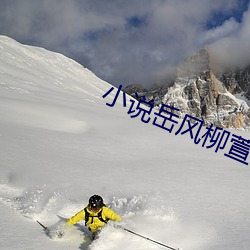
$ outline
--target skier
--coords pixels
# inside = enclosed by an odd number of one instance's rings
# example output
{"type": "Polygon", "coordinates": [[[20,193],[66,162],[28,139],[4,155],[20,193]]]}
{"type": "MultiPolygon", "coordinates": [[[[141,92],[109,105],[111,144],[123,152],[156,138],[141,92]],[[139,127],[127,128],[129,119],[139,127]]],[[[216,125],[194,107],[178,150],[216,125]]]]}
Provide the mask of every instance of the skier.
{"type": "Polygon", "coordinates": [[[81,220],[85,220],[85,224],[89,229],[92,233],[92,238],[94,239],[97,235],[101,228],[105,226],[106,223],[110,220],[119,222],[121,221],[121,217],[112,210],[110,208],[106,207],[101,196],[97,195],[94,195],[89,198],[89,203],[86,207],[70,218],[67,222],[67,224],[71,225],[75,224],[81,220]]]}

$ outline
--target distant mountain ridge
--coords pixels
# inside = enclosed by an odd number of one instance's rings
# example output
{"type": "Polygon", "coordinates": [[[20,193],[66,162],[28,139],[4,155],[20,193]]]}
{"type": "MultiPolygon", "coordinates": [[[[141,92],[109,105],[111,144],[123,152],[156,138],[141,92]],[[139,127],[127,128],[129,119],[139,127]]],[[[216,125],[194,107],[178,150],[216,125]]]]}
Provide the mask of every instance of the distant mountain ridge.
{"type": "Polygon", "coordinates": [[[224,72],[215,72],[211,64],[210,55],[207,49],[203,49],[188,58],[177,68],[176,78],[171,85],[167,85],[155,86],[151,89],[142,91],[143,87],[139,85],[131,85],[126,87],[123,91],[135,97],[135,92],[140,92],[140,95],[144,95],[147,101],[154,99],[154,104],[156,108],[163,104],[177,108],[181,111],[172,111],[182,118],[187,114],[193,117],[203,120],[205,125],[213,124],[216,126],[224,128],[236,128],[238,129],[250,127],[250,109],[248,105],[250,102],[250,66],[243,69],[232,70],[224,72]]]}

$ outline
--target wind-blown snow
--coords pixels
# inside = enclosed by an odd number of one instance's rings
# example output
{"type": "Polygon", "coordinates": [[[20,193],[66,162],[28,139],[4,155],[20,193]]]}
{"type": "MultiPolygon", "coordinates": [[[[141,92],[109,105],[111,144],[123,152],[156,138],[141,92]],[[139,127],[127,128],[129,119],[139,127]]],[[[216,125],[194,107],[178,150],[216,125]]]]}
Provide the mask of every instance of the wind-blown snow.
{"type": "MultiPolygon", "coordinates": [[[[98,239],[92,244],[85,234],[86,230],[83,222],[67,231],[62,239],[50,239],[36,222],[37,219],[52,229],[66,221],[58,217],[68,218],[83,208],[87,204],[89,196],[96,193],[102,195],[107,205],[113,209],[123,217],[122,226],[172,247],[180,247],[186,250],[210,250],[214,249],[227,250],[248,250],[250,246],[250,200],[250,167],[224,156],[230,150],[230,141],[224,150],[207,149],[195,144],[188,134],[183,135],[170,133],[149,123],[143,123],[139,117],[131,119],[127,113],[129,106],[123,107],[122,94],[113,108],[105,105],[112,102],[116,93],[115,89],[105,99],[101,98],[112,86],[98,78],[91,72],[75,62],[61,55],[39,48],[22,45],[9,38],[0,36],[0,196],[1,226],[0,249],[79,249],[102,250],[106,249],[137,250],[163,249],[157,245],[110,225],[103,229],[98,239]]],[[[244,137],[249,140],[249,132],[239,131],[229,131],[244,137]]],[[[127,105],[131,98],[127,96],[127,105]]]]}

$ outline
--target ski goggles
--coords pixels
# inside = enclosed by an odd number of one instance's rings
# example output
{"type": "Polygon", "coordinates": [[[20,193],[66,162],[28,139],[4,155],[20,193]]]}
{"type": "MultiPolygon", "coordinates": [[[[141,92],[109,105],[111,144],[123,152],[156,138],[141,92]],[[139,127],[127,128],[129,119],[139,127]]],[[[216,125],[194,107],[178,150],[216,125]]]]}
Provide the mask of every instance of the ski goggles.
{"type": "Polygon", "coordinates": [[[100,210],[101,208],[96,206],[90,205],[89,207],[91,211],[96,212],[100,210]]]}

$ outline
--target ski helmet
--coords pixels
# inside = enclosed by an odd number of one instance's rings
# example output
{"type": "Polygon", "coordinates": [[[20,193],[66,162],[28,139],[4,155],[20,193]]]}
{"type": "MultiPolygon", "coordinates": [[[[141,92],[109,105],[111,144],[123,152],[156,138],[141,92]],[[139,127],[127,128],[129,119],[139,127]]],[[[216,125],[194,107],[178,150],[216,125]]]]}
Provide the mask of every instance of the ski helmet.
{"type": "Polygon", "coordinates": [[[98,195],[95,195],[91,196],[89,200],[89,204],[90,208],[94,210],[98,210],[103,207],[104,204],[103,201],[102,197],[98,195]]]}

